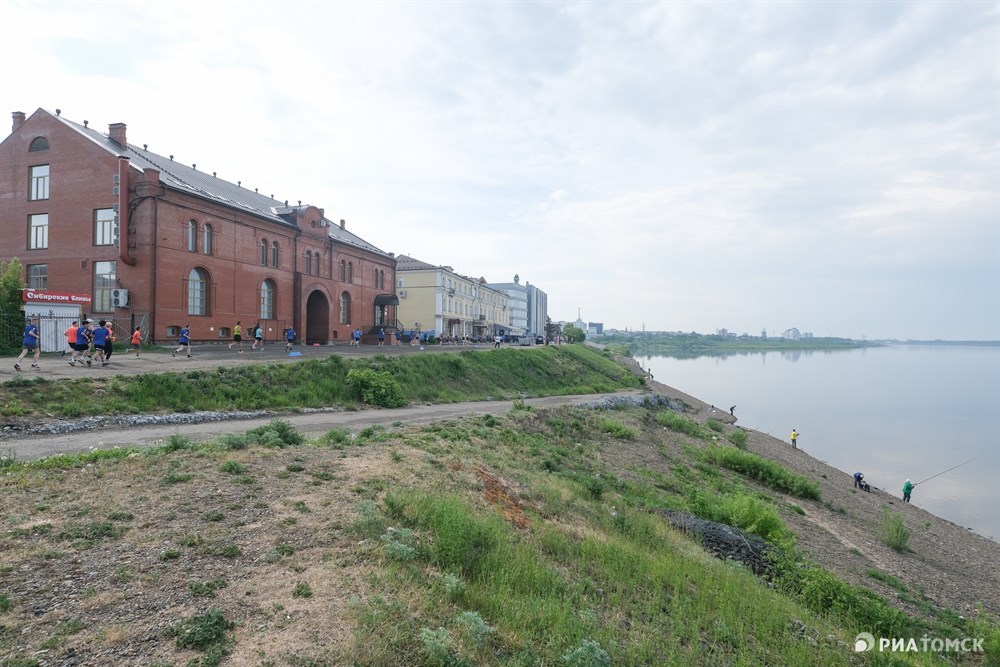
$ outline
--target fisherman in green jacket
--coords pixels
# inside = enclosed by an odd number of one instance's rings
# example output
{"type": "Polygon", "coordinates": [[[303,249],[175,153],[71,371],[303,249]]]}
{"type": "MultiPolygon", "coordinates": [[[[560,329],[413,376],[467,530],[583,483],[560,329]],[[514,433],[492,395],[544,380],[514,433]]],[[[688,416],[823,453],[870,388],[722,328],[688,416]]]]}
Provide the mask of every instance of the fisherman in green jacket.
{"type": "Polygon", "coordinates": [[[903,485],[903,501],[908,503],[910,500],[912,491],[915,486],[908,478],[903,485]]]}

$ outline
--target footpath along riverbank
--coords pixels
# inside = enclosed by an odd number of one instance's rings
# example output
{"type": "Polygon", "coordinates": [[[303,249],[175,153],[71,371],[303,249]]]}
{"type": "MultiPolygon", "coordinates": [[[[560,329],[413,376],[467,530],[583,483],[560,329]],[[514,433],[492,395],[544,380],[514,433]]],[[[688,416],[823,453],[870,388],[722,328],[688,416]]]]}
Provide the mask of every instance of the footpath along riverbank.
{"type": "MultiPolygon", "coordinates": [[[[801,550],[848,582],[872,589],[889,598],[900,598],[899,591],[869,576],[872,569],[893,576],[913,590],[921,590],[932,604],[971,617],[979,606],[1000,616],[1000,545],[912,505],[902,503],[893,491],[874,488],[871,494],[854,492],[852,477],[771,436],[748,429],[747,449],[820,483],[821,503],[785,498],[787,506],[800,506],[805,514],[783,509],[782,517],[796,535],[801,550]],[[895,552],[879,539],[884,507],[900,515],[911,535],[908,552],[895,552]]],[[[101,447],[153,446],[177,433],[195,439],[210,439],[224,433],[248,430],[269,420],[272,415],[263,413],[234,422],[220,417],[187,423],[153,423],[125,428],[92,428],[61,434],[25,435],[17,429],[8,429],[0,442],[0,451],[9,450],[22,459],[101,447]]],[[[91,373],[131,374],[211,369],[221,365],[282,361],[290,363],[315,356],[341,355],[447,353],[474,349],[488,353],[488,347],[435,346],[426,348],[305,348],[302,357],[289,357],[277,347],[255,355],[212,348],[195,350],[192,359],[175,359],[167,352],[142,353],[141,359],[112,357],[113,367],[85,370],[57,362],[58,357],[43,358],[39,375],[56,379],[91,373]]],[[[423,423],[473,414],[501,413],[511,409],[511,401],[482,401],[471,403],[412,406],[395,410],[325,411],[281,416],[309,437],[343,425],[355,431],[375,424],[423,423]]],[[[690,407],[687,417],[702,422],[712,419],[739,424],[732,416],[670,386],[649,379],[647,391],[682,401],[690,407]]],[[[525,402],[539,409],[568,404],[583,405],[594,402],[595,396],[528,398],[525,402]]],[[[643,371],[629,358],[622,361],[640,375],[643,371]]],[[[921,613],[918,605],[901,604],[913,613],[921,613]]]]}

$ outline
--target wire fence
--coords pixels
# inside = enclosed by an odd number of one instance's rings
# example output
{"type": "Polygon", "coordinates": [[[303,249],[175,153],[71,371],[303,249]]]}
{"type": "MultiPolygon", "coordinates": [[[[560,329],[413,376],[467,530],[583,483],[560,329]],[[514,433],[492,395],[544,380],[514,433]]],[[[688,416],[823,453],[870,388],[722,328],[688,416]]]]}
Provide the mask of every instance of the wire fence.
{"type": "MultiPolygon", "coordinates": [[[[38,317],[41,348],[41,352],[57,352],[68,349],[66,331],[78,317],[70,316],[37,314],[32,317],[38,317]]],[[[0,313],[0,352],[7,353],[17,352],[22,346],[24,332],[27,321],[23,315],[0,313]]],[[[148,327],[143,325],[148,321],[148,314],[143,312],[130,311],[129,315],[119,318],[88,315],[87,317],[96,323],[103,319],[111,323],[113,335],[123,344],[128,344],[135,326],[141,326],[145,337],[148,333],[148,327]]]]}

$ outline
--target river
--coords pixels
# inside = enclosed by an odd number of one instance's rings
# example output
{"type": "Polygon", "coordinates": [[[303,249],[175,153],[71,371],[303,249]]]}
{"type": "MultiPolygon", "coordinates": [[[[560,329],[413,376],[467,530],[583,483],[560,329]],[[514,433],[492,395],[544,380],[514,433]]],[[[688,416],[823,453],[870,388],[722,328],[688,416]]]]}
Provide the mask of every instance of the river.
{"type": "Polygon", "coordinates": [[[637,357],[637,361],[658,380],[727,411],[734,405],[739,425],[787,440],[793,428],[799,432],[798,445],[809,454],[849,474],[860,470],[871,484],[901,496],[901,487],[907,478],[918,484],[912,495],[912,502],[939,516],[996,540],[1000,539],[1000,346],[925,345],[903,345],[832,351],[767,352],[679,359],[661,356],[637,357]],[[940,476],[935,475],[970,459],[974,460],[940,476]]]}

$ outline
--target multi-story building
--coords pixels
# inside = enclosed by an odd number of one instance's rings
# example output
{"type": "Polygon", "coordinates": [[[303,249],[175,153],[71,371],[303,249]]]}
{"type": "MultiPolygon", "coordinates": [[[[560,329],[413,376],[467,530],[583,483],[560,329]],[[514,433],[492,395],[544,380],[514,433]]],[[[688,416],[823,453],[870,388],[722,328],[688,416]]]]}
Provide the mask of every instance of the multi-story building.
{"type": "Polygon", "coordinates": [[[547,310],[547,294],[527,282],[521,286],[519,275],[515,274],[512,283],[490,283],[492,288],[506,292],[510,298],[511,318],[511,325],[512,333],[516,335],[544,336],[546,323],[548,319],[547,310]]]}
{"type": "Polygon", "coordinates": [[[510,306],[507,294],[486,284],[483,278],[476,279],[457,274],[452,267],[434,265],[400,254],[396,259],[396,294],[398,298],[397,315],[400,328],[408,333],[412,332],[457,338],[488,339],[498,334],[505,335],[510,333],[510,306]]]}
{"type": "Polygon", "coordinates": [[[392,327],[395,323],[395,258],[348,231],[345,222],[332,223],[318,206],[281,201],[172,159],[127,142],[125,123],[112,123],[107,134],[41,109],[28,116],[14,111],[12,132],[0,145],[0,260],[19,259],[24,266],[30,295],[25,309],[58,302],[73,304],[88,315],[112,320],[127,332],[140,325],[151,342],[168,342],[182,325],[190,325],[192,340],[208,341],[228,338],[237,319],[247,328],[261,322],[267,339],[277,339],[291,326],[307,344],[345,340],[355,328],[392,327]]]}
{"type": "Polygon", "coordinates": [[[549,320],[547,308],[547,293],[526,282],[527,296],[527,329],[529,334],[535,336],[546,336],[546,326],[549,320]]]}

